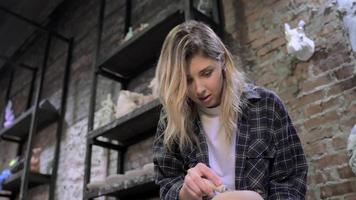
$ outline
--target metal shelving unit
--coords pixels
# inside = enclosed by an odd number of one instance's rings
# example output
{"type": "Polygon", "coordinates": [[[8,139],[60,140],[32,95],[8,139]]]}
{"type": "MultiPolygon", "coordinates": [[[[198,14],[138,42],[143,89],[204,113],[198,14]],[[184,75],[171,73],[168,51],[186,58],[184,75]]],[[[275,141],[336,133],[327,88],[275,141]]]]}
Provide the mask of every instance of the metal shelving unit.
{"type": "MultiPolygon", "coordinates": [[[[23,142],[27,139],[28,133],[30,126],[32,115],[34,108],[35,107],[32,107],[16,118],[13,125],[10,127],[1,129],[0,132],[0,137],[5,140],[9,140],[19,142],[23,142]]],[[[48,125],[54,122],[58,119],[59,115],[58,110],[54,108],[54,106],[47,100],[43,100],[40,104],[38,110],[39,108],[38,117],[38,130],[40,130],[44,128],[48,125]]]]}
{"type": "Polygon", "coordinates": [[[23,169],[9,177],[3,185],[3,189],[6,193],[1,192],[0,196],[15,199],[16,195],[19,195],[18,199],[23,200],[27,199],[28,189],[40,185],[49,184],[49,199],[54,199],[54,195],[59,157],[60,140],[63,128],[64,117],[65,111],[69,77],[69,70],[71,61],[72,47],[73,40],[65,37],[43,26],[20,15],[0,6],[0,10],[36,28],[39,33],[45,33],[46,37],[46,45],[42,65],[37,67],[33,67],[16,61],[16,57],[12,58],[8,58],[0,55],[0,59],[5,60],[7,64],[11,65],[11,74],[5,98],[5,102],[9,101],[15,67],[25,68],[33,71],[33,74],[26,111],[15,119],[14,123],[10,127],[0,129],[0,139],[18,143],[19,145],[18,156],[24,149],[24,164],[23,169]],[[49,55],[51,48],[51,44],[53,37],[67,43],[67,52],[65,68],[62,84],[62,91],[59,111],[47,100],[41,98],[41,94],[49,55]],[[30,171],[30,161],[32,154],[33,136],[42,129],[55,122],[58,123],[55,137],[56,139],[54,156],[53,169],[51,174],[41,174],[30,171]],[[31,106],[32,98],[34,98],[34,102],[31,106]],[[28,144],[24,145],[25,141],[28,144]],[[38,83],[36,80],[38,77],[38,83]],[[36,81],[37,83],[35,88],[36,81]]]}
{"type": "MultiPolygon", "coordinates": [[[[98,191],[89,191],[87,186],[90,182],[92,149],[93,145],[100,146],[105,148],[117,150],[119,153],[117,168],[117,174],[123,174],[124,155],[127,148],[132,145],[150,136],[155,132],[159,117],[161,106],[159,100],[157,99],[121,117],[102,127],[93,130],[96,91],[98,75],[120,82],[124,89],[129,81],[144,71],[148,69],[148,63],[154,63],[158,58],[163,41],[170,30],[177,25],[187,20],[192,19],[202,21],[210,25],[217,33],[221,34],[221,16],[219,16],[220,4],[220,0],[214,0],[213,17],[210,18],[194,8],[192,0],[183,0],[176,6],[169,6],[165,12],[165,16],[154,21],[150,21],[148,27],[136,34],[129,40],[120,45],[110,54],[103,58],[99,58],[105,9],[105,0],[102,0],[100,9],[96,49],[96,57],[93,67],[90,107],[89,108],[88,133],[87,135],[86,148],[83,199],[92,199],[101,196],[113,196],[122,199],[131,199],[149,195],[158,196],[159,188],[154,182],[153,176],[149,179],[135,184],[129,185],[124,188],[110,188],[98,191]],[[105,141],[100,138],[106,138],[105,141]]],[[[131,0],[126,0],[126,9],[125,32],[130,28],[131,11],[131,0]]]]}

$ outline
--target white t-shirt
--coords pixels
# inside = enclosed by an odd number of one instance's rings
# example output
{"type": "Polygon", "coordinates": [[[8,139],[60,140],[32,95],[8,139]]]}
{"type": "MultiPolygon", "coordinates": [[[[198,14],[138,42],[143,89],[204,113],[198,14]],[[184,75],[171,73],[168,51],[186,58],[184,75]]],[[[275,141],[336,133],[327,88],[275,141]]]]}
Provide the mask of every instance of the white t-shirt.
{"type": "Polygon", "coordinates": [[[221,125],[219,116],[220,110],[220,106],[213,108],[198,107],[199,114],[203,127],[205,133],[208,146],[209,164],[211,169],[220,177],[223,184],[229,189],[235,190],[235,151],[236,137],[236,133],[233,135],[231,144],[227,143],[224,139],[224,131],[221,125]]]}

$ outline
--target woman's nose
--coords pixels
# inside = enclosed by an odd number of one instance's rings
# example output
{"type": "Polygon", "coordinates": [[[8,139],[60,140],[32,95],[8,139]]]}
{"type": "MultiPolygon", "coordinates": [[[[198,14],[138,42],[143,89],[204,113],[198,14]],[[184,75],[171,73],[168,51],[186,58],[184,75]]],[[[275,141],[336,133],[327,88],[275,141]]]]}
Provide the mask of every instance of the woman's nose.
{"type": "Polygon", "coordinates": [[[205,92],[205,86],[203,82],[201,81],[196,81],[196,93],[198,96],[199,97],[203,96],[205,92]]]}

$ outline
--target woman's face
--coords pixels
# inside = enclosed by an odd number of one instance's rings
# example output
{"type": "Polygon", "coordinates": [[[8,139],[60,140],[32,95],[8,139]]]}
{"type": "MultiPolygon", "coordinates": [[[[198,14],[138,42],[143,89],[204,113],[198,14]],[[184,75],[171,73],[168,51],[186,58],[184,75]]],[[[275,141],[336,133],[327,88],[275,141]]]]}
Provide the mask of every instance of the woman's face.
{"type": "Polygon", "coordinates": [[[221,63],[212,59],[198,55],[193,57],[188,67],[187,81],[188,87],[188,96],[191,100],[197,104],[208,108],[212,108],[220,105],[221,100],[221,96],[223,88],[223,73],[222,75],[223,68],[221,63]]]}

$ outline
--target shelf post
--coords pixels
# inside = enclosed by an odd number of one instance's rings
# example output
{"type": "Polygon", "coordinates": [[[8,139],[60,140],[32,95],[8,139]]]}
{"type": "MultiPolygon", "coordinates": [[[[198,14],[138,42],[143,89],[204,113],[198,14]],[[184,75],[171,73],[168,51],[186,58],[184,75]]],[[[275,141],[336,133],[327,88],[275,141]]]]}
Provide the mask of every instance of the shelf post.
{"type": "MultiPolygon", "coordinates": [[[[89,109],[88,123],[87,128],[87,132],[88,134],[93,128],[94,117],[95,107],[96,90],[97,84],[97,65],[99,58],[100,54],[101,40],[103,25],[104,16],[105,10],[105,0],[101,0],[100,3],[100,7],[98,20],[97,39],[95,57],[95,61],[93,62],[92,71],[92,76],[91,93],[89,109]]],[[[84,171],[83,192],[83,199],[86,199],[86,191],[87,185],[90,181],[91,172],[91,168],[92,146],[92,142],[89,138],[87,133],[86,145],[85,161],[84,166],[84,171]]]]}
{"type": "Polygon", "coordinates": [[[50,200],[53,200],[54,198],[56,183],[59,162],[60,150],[60,143],[63,131],[63,128],[65,119],[66,103],[68,91],[69,81],[70,71],[70,67],[72,59],[73,43],[73,38],[71,38],[69,43],[68,44],[67,58],[66,63],[63,80],[62,86],[63,86],[61,97],[61,104],[58,123],[57,126],[55,145],[55,152],[53,166],[51,174],[51,179],[49,197],[50,200]]]}
{"type": "Polygon", "coordinates": [[[25,155],[25,160],[24,167],[21,178],[21,183],[19,199],[21,200],[25,200],[27,197],[30,168],[30,163],[32,152],[33,135],[37,132],[38,115],[38,111],[41,94],[42,87],[43,85],[45,72],[49,54],[50,52],[51,40],[52,36],[50,32],[48,32],[46,44],[44,60],[42,65],[40,68],[40,75],[39,84],[37,88],[36,93],[34,109],[32,112],[32,116],[29,135],[28,138],[28,142],[25,155]]]}

